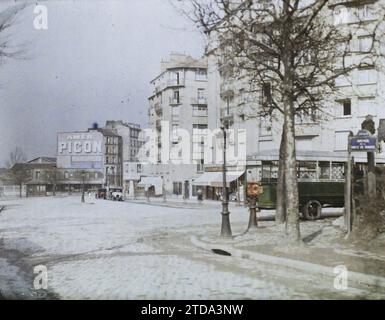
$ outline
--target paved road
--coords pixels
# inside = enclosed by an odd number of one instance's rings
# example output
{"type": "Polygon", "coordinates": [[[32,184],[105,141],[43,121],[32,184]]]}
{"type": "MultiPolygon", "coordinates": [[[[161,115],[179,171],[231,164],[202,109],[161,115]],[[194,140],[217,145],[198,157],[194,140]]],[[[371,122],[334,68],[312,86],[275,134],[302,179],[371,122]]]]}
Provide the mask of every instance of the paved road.
{"type": "MultiPolygon", "coordinates": [[[[1,256],[0,261],[0,281],[3,297],[81,299],[292,299],[369,297],[372,293],[354,289],[343,293],[334,290],[330,279],[307,274],[285,268],[255,263],[251,260],[221,256],[194,246],[191,242],[191,235],[202,236],[207,235],[214,236],[218,234],[220,221],[219,208],[206,208],[192,209],[148,206],[143,204],[110,202],[88,198],[86,204],[80,204],[77,197],[12,200],[4,203],[7,207],[0,215],[1,256]],[[45,266],[48,271],[48,290],[35,290],[32,284],[36,276],[33,272],[35,266],[45,266]]],[[[231,217],[234,234],[241,234],[247,225],[248,214],[244,207],[233,207],[231,217]]]]}

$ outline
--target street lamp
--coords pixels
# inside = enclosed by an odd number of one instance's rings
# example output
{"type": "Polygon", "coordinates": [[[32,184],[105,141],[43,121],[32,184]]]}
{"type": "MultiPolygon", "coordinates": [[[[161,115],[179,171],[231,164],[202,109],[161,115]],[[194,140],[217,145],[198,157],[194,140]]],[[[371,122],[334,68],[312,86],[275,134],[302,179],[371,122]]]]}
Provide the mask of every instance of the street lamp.
{"type": "Polygon", "coordinates": [[[85,188],[84,184],[85,180],[85,171],[83,171],[81,172],[82,178],[82,191],[81,202],[84,203],[85,201],[85,188]]]}
{"type": "Polygon", "coordinates": [[[230,214],[228,207],[229,205],[229,200],[227,187],[226,174],[226,138],[227,140],[226,133],[226,129],[228,129],[228,122],[224,120],[223,120],[222,124],[221,129],[223,133],[223,165],[222,169],[223,177],[223,186],[222,209],[222,213],[221,211],[222,216],[221,237],[230,237],[233,235],[232,234],[229,216],[230,214]]]}

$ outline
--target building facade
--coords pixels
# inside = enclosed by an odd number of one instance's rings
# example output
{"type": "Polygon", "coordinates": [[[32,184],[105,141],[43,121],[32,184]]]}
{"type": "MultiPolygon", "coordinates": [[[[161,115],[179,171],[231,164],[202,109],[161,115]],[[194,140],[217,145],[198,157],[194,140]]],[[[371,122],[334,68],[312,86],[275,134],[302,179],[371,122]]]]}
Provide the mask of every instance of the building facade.
{"type": "Polygon", "coordinates": [[[121,121],[111,121],[106,121],[105,129],[111,130],[122,137],[122,170],[124,194],[130,197],[134,197],[137,186],[143,172],[143,167],[138,158],[139,152],[144,143],[144,139],[143,132],[139,124],[129,123],[121,121]]]}
{"type": "Polygon", "coordinates": [[[192,183],[193,179],[203,170],[204,163],[203,148],[201,139],[208,127],[208,114],[207,91],[208,87],[207,68],[207,62],[206,58],[197,60],[182,54],[172,53],[168,61],[161,61],[161,72],[151,83],[152,94],[149,98],[149,126],[152,132],[156,147],[155,158],[153,162],[145,166],[145,174],[154,177],[162,177],[165,193],[189,197],[194,195],[196,190],[192,183]],[[180,142],[185,138],[190,140],[186,143],[180,142]]]}
{"type": "MultiPolygon", "coordinates": [[[[355,135],[361,128],[361,124],[367,115],[371,115],[378,129],[380,119],[385,119],[385,109],[383,108],[385,97],[384,61],[379,58],[376,62],[370,63],[353,71],[349,76],[337,78],[335,94],[324,99],[323,115],[316,119],[306,116],[296,115],[296,143],[299,179],[330,180],[343,180],[345,167],[348,156],[348,135],[351,130],[355,135]]],[[[246,133],[246,146],[247,160],[245,166],[229,166],[227,170],[241,174],[236,181],[230,182],[232,191],[237,192],[241,189],[245,190],[247,180],[277,181],[279,152],[282,130],[282,117],[278,114],[262,115],[262,103],[267,94],[271,94],[271,89],[253,83],[252,89],[248,76],[243,72],[233,72],[232,68],[216,49],[207,52],[208,64],[208,127],[212,130],[221,126],[225,119],[231,130],[245,129],[246,133]]],[[[364,58],[372,44],[371,31],[382,17],[381,13],[376,11],[376,1],[331,1],[324,16],[330,17],[330,22],[342,28],[355,28],[355,24],[362,23],[366,28],[358,28],[350,42],[349,62],[354,63],[364,58]]],[[[204,186],[208,197],[213,198],[216,192],[215,183],[210,182],[210,174],[221,171],[220,160],[214,165],[206,165],[204,175],[197,179],[196,183],[204,186]]],[[[385,151],[382,145],[376,154],[376,163],[385,163],[385,151]]],[[[367,163],[366,153],[353,152],[356,162],[367,163]]],[[[211,41],[214,47],[216,41],[214,37],[211,41]]]]}
{"type": "Polygon", "coordinates": [[[57,156],[58,185],[62,188],[69,191],[74,190],[79,190],[84,183],[87,189],[94,189],[102,187],[118,187],[122,186],[122,138],[111,129],[97,128],[92,128],[87,131],[69,132],[58,133],[57,156]]]}

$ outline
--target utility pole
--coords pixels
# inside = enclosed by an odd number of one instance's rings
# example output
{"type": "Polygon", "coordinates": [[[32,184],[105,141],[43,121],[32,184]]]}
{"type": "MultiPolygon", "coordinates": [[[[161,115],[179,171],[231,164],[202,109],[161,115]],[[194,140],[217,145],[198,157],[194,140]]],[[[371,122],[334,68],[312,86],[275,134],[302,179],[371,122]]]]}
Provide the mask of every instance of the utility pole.
{"type": "Polygon", "coordinates": [[[230,222],[229,216],[230,214],[228,207],[229,203],[227,186],[226,175],[226,138],[227,140],[226,134],[226,130],[228,126],[227,122],[224,123],[226,124],[222,126],[221,129],[223,133],[223,165],[222,169],[223,173],[223,185],[222,214],[221,238],[222,237],[231,237],[232,235],[231,227],[230,222]]]}
{"type": "Polygon", "coordinates": [[[344,217],[345,222],[345,226],[349,235],[352,230],[352,167],[351,146],[351,140],[353,136],[353,132],[350,132],[348,138],[348,155],[346,171],[345,192],[345,213],[344,217]]]}
{"type": "Polygon", "coordinates": [[[84,203],[85,201],[85,188],[84,184],[85,180],[85,171],[83,171],[81,172],[82,178],[82,191],[81,202],[84,203]]]}

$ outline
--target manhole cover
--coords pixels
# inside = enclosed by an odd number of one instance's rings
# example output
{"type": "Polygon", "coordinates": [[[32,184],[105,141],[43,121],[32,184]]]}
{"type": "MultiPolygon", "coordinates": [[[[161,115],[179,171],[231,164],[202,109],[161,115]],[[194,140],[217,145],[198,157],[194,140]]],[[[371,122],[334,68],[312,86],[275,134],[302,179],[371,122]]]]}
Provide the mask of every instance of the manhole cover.
{"type": "Polygon", "coordinates": [[[231,253],[228,252],[220,249],[211,249],[215,254],[227,256],[231,256],[231,253]]]}

